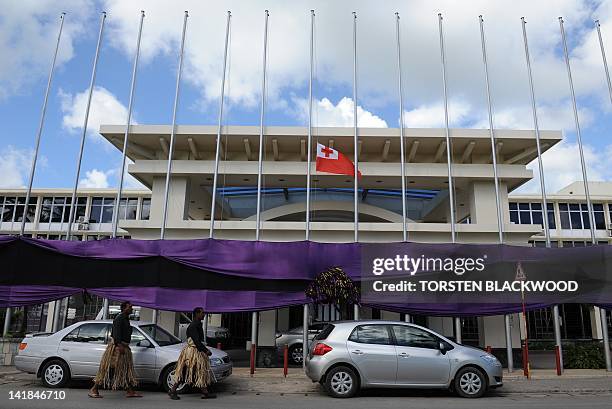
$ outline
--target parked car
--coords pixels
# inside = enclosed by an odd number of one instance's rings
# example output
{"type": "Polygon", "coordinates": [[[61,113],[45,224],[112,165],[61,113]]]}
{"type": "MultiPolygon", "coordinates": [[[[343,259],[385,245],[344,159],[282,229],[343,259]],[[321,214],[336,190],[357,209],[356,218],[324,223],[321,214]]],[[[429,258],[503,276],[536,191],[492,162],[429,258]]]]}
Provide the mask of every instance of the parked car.
{"type": "MultiPolygon", "coordinates": [[[[96,375],[100,361],[109,341],[112,324],[110,320],[81,321],[52,334],[27,335],[20,344],[15,359],[15,365],[18,370],[38,375],[46,387],[64,387],[70,379],[91,379],[96,375]]],[[[133,332],[130,345],[133,355],[135,371],[139,382],[157,384],[167,391],[172,387],[175,366],[181,350],[186,345],[177,338],[156,324],[140,322],[131,322],[133,332]]],[[[227,353],[211,347],[212,354],[209,360],[217,383],[232,374],[233,365],[227,353]]],[[[185,385],[180,385],[179,390],[183,389],[185,385]]]]}
{"type": "MultiPolygon", "coordinates": [[[[114,319],[120,312],[120,305],[110,305],[108,312],[108,319],[114,319]]],[[[140,321],[140,316],[141,306],[133,306],[133,310],[129,318],[134,321],[140,321]]],[[[103,309],[100,309],[96,316],[95,320],[101,320],[103,317],[103,309]]]]}
{"type": "Polygon", "coordinates": [[[502,386],[502,366],[494,356],[479,349],[458,344],[429,329],[405,322],[383,321],[347,321],[328,324],[316,337],[306,359],[306,374],[314,382],[320,382],[325,388],[330,396],[340,398],[352,397],[362,388],[378,387],[429,388],[452,389],[460,396],[470,398],[480,398],[488,389],[502,386]]]}
{"type": "MultiPolygon", "coordinates": [[[[208,324],[206,330],[206,341],[207,345],[217,345],[217,342],[227,346],[230,342],[230,333],[228,329],[223,327],[208,324]]],[[[186,341],[186,331],[188,326],[192,321],[188,315],[181,313],[179,320],[179,338],[184,341],[186,341]]]]}
{"type": "MultiPolygon", "coordinates": [[[[303,327],[301,326],[289,330],[286,332],[278,332],[276,335],[276,346],[283,349],[286,344],[288,347],[289,360],[294,364],[301,365],[303,360],[303,327]]],[[[320,322],[316,322],[309,325],[308,330],[308,339],[310,344],[318,333],[328,324],[326,323],[320,322]]]]}

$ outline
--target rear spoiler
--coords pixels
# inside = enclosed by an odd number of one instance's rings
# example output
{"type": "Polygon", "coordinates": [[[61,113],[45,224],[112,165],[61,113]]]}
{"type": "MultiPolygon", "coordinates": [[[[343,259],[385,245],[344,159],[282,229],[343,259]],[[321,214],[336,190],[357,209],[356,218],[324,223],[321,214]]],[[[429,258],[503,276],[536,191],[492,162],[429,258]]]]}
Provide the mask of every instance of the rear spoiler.
{"type": "Polygon", "coordinates": [[[37,332],[35,333],[30,333],[25,335],[25,338],[30,338],[42,336],[48,336],[53,334],[53,332],[37,332]]]}

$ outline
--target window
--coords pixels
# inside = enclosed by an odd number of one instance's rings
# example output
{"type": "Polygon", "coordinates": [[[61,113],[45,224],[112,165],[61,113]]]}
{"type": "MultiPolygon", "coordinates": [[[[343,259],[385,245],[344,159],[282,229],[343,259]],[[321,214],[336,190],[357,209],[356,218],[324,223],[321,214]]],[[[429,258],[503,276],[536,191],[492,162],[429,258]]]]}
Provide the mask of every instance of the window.
{"type": "Polygon", "coordinates": [[[362,325],[355,328],[348,340],[359,343],[372,344],[391,345],[390,338],[388,329],[386,325],[362,325]]]}
{"type": "MultiPolygon", "coordinates": [[[[25,197],[0,197],[1,221],[6,222],[21,222],[25,208],[25,197]]],[[[27,221],[31,222],[34,221],[34,217],[37,199],[34,197],[30,197],[28,209],[27,221]]]]}
{"type": "MultiPolygon", "coordinates": [[[[564,229],[578,230],[583,229],[590,229],[590,221],[588,207],[586,203],[560,203],[559,205],[561,222],[561,227],[564,229]]],[[[601,230],[605,229],[605,221],[603,204],[599,203],[592,204],[595,221],[595,228],[601,230]]]]}
{"type": "MultiPolygon", "coordinates": [[[[15,214],[14,221],[22,222],[23,216],[25,209],[25,197],[17,197],[17,204],[15,208],[15,214]]],[[[33,197],[29,197],[29,203],[27,213],[26,222],[33,222],[35,215],[37,198],[33,197]]]]}
{"type": "Polygon", "coordinates": [[[148,339],[139,330],[135,329],[132,332],[130,343],[131,346],[139,346],[139,342],[148,339]]]}
{"type": "Polygon", "coordinates": [[[5,197],[3,206],[2,211],[2,221],[5,222],[11,222],[13,221],[15,206],[15,197],[5,197]]]}
{"type": "MultiPolygon", "coordinates": [[[[510,218],[511,222],[517,224],[539,224],[543,226],[542,203],[522,203],[510,202],[509,204],[510,218]]],[[[552,203],[547,203],[547,210],[549,229],[556,229],[554,213],[554,207],[552,203]]]]}
{"type": "Polygon", "coordinates": [[[102,323],[91,323],[87,324],[83,324],[72,331],[64,337],[63,341],[78,342],[98,344],[103,344],[107,343],[109,332],[111,325],[102,323]]]}
{"type": "Polygon", "coordinates": [[[401,346],[434,349],[438,349],[439,345],[440,339],[434,335],[426,331],[414,327],[403,325],[393,325],[392,328],[396,339],[397,345],[401,346]]]}
{"type": "Polygon", "coordinates": [[[112,223],[112,218],[115,199],[110,197],[94,197],[92,200],[92,204],[90,216],[90,223],[112,223]]]}
{"type": "Polygon", "coordinates": [[[181,342],[180,340],[166,331],[160,327],[154,324],[149,324],[138,327],[148,335],[160,346],[164,346],[178,344],[181,342]]]}
{"type": "Polygon", "coordinates": [[[138,198],[122,198],[120,202],[119,209],[119,218],[122,220],[136,220],[136,216],[138,205],[138,198]]]}
{"type": "Polygon", "coordinates": [[[150,216],[151,200],[150,198],[143,198],[142,200],[140,216],[140,220],[149,220],[150,216]]]}
{"type": "MultiPolygon", "coordinates": [[[[70,216],[70,209],[71,197],[43,197],[40,218],[40,223],[47,223],[51,222],[56,223],[67,222],[70,216]]],[[[77,205],[75,212],[74,220],[77,221],[79,217],[84,217],[86,208],[87,198],[85,197],[77,197],[77,205]]]]}

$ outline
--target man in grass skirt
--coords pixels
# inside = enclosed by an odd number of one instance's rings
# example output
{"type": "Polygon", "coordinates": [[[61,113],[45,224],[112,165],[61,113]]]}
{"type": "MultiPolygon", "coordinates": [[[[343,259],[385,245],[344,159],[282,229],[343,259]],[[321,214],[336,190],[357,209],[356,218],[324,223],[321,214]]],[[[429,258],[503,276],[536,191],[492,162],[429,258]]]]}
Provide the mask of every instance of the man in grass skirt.
{"type": "Polygon", "coordinates": [[[132,355],[129,345],[131,340],[132,328],[130,324],[129,317],[132,312],[132,304],[129,302],[123,302],[120,307],[122,311],[116,317],[113,322],[111,338],[101,360],[98,372],[93,381],[94,385],[89,391],[88,396],[92,398],[103,398],[99,393],[99,387],[115,390],[126,390],[126,397],[130,398],[143,396],[134,391],[134,388],[137,384],[132,355]]]}
{"type": "Polygon", "coordinates": [[[216,398],[216,394],[208,392],[208,386],[214,381],[214,376],[211,369],[209,356],[213,353],[205,346],[205,336],[202,324],[205,314],[202,307],[196,307],[193,311],[193,319],[186,330],[187,344],[182,350],[176,365],[175,370],[174,384],[168,393],[171,399],[176,400],[180,399],[177,393],[177,389],[180,384],[190,385],[201,389],[202,393],[201,399],[207,399],[216,398]]]}

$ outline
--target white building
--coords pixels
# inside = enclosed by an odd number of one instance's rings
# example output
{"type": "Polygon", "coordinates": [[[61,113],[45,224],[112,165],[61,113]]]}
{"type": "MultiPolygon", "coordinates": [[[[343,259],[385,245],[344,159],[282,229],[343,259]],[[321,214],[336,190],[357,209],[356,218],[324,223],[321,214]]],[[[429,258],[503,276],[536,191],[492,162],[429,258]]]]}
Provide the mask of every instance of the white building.
{"type": "MultiPolygon", "coordinates": [[[[264,152],[261,241],[292,241],[305,239],[307,129],[299,127],[266,127],[264,152]]],[[[405,129],[407,223],[408,241],[434,243],[451,242],[451,233],[445,136],[444,129],[405,129]]],[[[363,175],[359,182],[359,240],[365,242],[396,242],[402,240],[402,220],[399,129],[379,129],[361,128],[359,132],[359,168],[363,175]]],[[[166,239],[208,238],[210,229],[211,199],[215,152],[216,126],[177,126],[169,197],[166,239]]],[[[498,243],[498,227],[489,130],[480,129],[451,129],[453,183],[455,187],[457,243],[498,243]]],[[[214,237],[222,239],[255,240],[259,127],[228,126],[223,129],[219,170],[214,237]]],[[[166,173],[170,125],[137,125],[130,128],[128,155],[134,162],[128,171],[151,191],[124,191],[119,236],[141,239],[159,239],[166,173]]],[[[528,130],[495,130],[505,244],[526,246],[543,244],[541,200],[539,195],[508,195],[534,177],[526,165],[536,158],[535,132],[528,130]]],[[[353,242],[353,178],[344,176],[317,173],[312,160],[311,240],[323,242],[353,242]]],[[[585,245],[590,237],[582,184],[577,182],[556,193],[548,195],[552,238],[556,246],[585,245]]],[[[66,230],[66,205],[61,202],[71,195],[68,189],[35,190],[25,232],[38,237],[57,238],[66,230]]],[[[79,189],[79,215],[83,221],[72,229],[82,240],[107,238],[111,232],[112,205],[116,191],[79,189]]],[[[566,305],[561,308],[563,321],[562,334],[566,339],[602,339],[601,324],[595,307],[583,305],[566,305]]],[[[505,348],[503,317],[497,316],[462,319],[463,342],[498,348],[505,348]]],[[[596,212],[597,238],[602,243],[609,243],[612,206],[612,183],[592,183],[591,193],[596,212]]],[[[288,308],[260,314],[259,345],[273,344],[275,332],[301,323],[301,310],[288,308]]],[[[25,191],[7,190],[3,192],[1,234],[18,233],[25,191]]],[[[313,147],[316,141],[353,157],[353,128],[313,128],[313,147]]],[[[237,339],[246,340],[250,333],[250,314],[225,314],[211,317],[211,322],[228,326],[237,339]]],[[[554,340],[550,310],[530,312],[530,338],[554,340]]],[[[419,322],[452,337],[454,329],[452,318],[413,317],[419,322]]],[[[119,149],[123,146],[124,126],[102,125],[100,134],[119,149]]],[[[560,131],[541,131],[541,142],[544,152],[562,139],[560,131]]],[[[360,317],[403,319],[400,314],[361,308],[360,317]]],[[[161,312],[158,321],[169,329],[176,329],[179,317],[175,313],[161,312]]],[[[520,347],[521,332],[518,315],[513,315],[513,347],[520,347]]],[[[141,312],[142,319],[152,319],[151,310],[141,312]]],[[[329,311],[321,311],[318,319],[330,319],[329,311]]],[[[41,307],[41,316],[52,316],[41,307]]]]}

